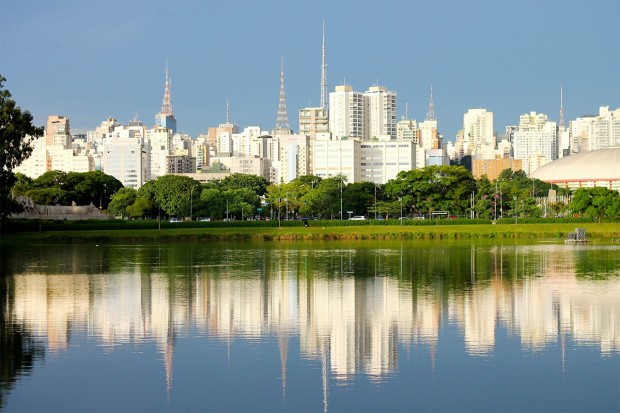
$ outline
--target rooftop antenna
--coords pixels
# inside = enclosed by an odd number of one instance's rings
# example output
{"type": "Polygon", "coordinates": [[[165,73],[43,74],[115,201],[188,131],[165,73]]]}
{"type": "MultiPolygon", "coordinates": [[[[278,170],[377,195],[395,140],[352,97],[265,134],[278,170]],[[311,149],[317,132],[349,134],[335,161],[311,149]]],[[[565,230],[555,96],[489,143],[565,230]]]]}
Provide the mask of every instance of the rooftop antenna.
{"type": "Polygon", "coordinates": [[[408,103],[406,103],[405,106],[405,118],[406,120],[410,119],[408,117],[408,103]]]}
{"type": "Polygon", "coordinates": [[[323,20],[322,45],[322,64],[321,69],[322,67],[321,82],[321,94],[320,107],[327,111],[329,103],[327,96],[327,74],[326,70],[327,68],[325,56],[325,20],[323,20]]]}
{"type": "Polygon", "coordinates": [[[226,102],[226,123],[229,124],[229,100],[227,97],[226,102]]]}
{"type": "Polygon", "coordinates": [[[281,62],[280,87],[280,91],[278,111],[277,117],[276,128],[279,129],[290,129],[288,119],[286,106],[286,102],[284,88],[284,75],[283,56],[281,62]]]}
{"type": "Polygon", "coordinates": [[[427,112],[426,120],[428,121],[432,121],[436,120],[435,117],[434,109],[434,105],[432,89],[432,85],[431,83],[430,91],[429,110],[428,114],[427,112]]]}
{"type": "Polygon", "coordinates": [[[165,80],[165,84],[164,95],[162,103],[161,114],[174,116],[171,101],[171,80],[169,77],[168,66],[168,62],[166,58],[165,80]]]}
{"type": "Polygon", "coordinates": [[[559,126],[563,131],[565,127],[564,118],[563,99],[563,87],[561,84],[560,95],[560,119],[559,126]]]}

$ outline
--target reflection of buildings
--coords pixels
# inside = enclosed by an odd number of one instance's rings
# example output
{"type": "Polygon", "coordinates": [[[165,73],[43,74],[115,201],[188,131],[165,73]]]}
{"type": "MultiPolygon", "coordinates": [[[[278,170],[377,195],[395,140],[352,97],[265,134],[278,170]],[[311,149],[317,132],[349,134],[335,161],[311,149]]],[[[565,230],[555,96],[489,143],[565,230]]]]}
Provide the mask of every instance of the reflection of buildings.
{"type": "MultiPolygon", "coordinates": [[[[414,284],[398,281],[394,267],[378,267],[376,276],[353,277],[355,250],[343,250],[340,258],[334,258],[334,251],[322,252],[332,267],[327,271],[320,251],[280,250],[256,253],[251,268],[235,268],[234,253],[225,263],[203,266],[189,278],[156,272],[145,274],[138,266],[124,269],[122,273],[81,275],[79,267],[73,267],[69,274],[26,273],[13,276],[12,317],[35,335],[47,337],[50,350],[58,351],[68,347],[72,333],[82,331],[96,337],[110,349],[117,345],[155,340],[162,355],[168,391],[172,385],[172,366],[175,341],[194,328],[223,340],[278,335],[282,357],[282,381],[285,386],[288,338],[298,335],[302,356],[322,361],[333,377],[343,381],[360,372],[374,379],[380,379],[397,368],[399,346],[422,345],[434,349],[440,338],[442,324],[451,323],[462,329],[467,353],[478,354],[493,351],[498,325],[520,337],[523,348],[537,350],[571,335],[576,344],[600,345],[602,354],[620,351],[620,278],[593,281],[576,278],[576,264],[567,259],[566,246],[549,245],[541,247],[495,247],[490,250],[472,250],[470,288],[443,289],[442,284],[414,284]]],[[[358,254],[377,254],[377,260],[396,260],[403,256],[389,250],[365,250],[358,254]]]]}

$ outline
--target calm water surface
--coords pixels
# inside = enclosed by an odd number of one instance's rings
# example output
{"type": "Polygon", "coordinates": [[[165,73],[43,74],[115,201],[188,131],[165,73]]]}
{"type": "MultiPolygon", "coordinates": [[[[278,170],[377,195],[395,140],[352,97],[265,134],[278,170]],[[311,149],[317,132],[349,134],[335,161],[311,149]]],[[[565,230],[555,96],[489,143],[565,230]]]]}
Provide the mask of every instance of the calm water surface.
{"type": "Polygon", "coordinates": [[[352,411],[500,411],[615,412],[620,410],[620,244],[604,243],[570,246],[558,242],[470,241],[401,241],[397,242],[263,243],[181,243],[138,245],[38,245],[1,248],[0,410],[8,412],[33,411],[352,411]]]}

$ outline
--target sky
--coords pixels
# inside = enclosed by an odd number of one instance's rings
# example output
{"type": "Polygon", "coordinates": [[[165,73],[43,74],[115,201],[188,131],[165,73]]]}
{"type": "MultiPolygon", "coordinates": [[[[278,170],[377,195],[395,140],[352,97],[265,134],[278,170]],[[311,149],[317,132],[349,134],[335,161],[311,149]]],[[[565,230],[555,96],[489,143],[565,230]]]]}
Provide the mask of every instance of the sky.
{"type": "Polygon", "coordinates": [[[377,84],[397,92],[397,119],[403,118],[407,104],[409,118],[422,121],[428,111],[431,84],[438,128],[445,140],[453,140],[463,125],[463,115],[469,108],[484,108],[494,113],[494,129],[501,134],[507,125],[517,125],[520,115],[534,111],[547,114],[551,120],[559,122],[561,86],[566,121],[588,114],[597,114],[600,106],[620,107],[620,0],[522,0],[516,1],[462,0],[351,0],[278,1],[272,0],[110,0],[102,1],[64,0],[0,0],[0,74],[6,78],[5,86],[21,108],[32,112],[36,126],[44,126],[49,115],[69,116],[72,133],[92,130],[110,116],[125,124],[136,117],[152,128],[163,99],[166,60],[172,82],[172,103],[179,131],[195,136],[226,121],[226,102],[229,101],[229,119],[241,127],[260,126],[264,131],[275,128],[279,100],[281,59],[284,59],[286,102],[291,129],[298,130],[298,109],[320,104],[322,24],[325,20],[328,93],[345,82],[359,92],[377,84]]]}

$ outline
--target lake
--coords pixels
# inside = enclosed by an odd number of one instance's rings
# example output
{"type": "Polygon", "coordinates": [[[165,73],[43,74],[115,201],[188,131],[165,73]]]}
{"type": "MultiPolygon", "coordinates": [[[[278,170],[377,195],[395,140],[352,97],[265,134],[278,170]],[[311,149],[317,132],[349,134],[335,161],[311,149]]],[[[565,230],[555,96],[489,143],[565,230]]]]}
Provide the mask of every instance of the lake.
{"type": "Polygon", "coordinates": [[[8,412],[61,411],[65,412],[288,411],[334,412],[491,411],[607,412],[620,410],[620,242],[597,241],[582,245],[565,245],[559,240],[458,240],[448,241],[180,243],[115,245],[59,244],[2,247],[1,305],[0,410],[8,412]]]}

